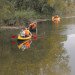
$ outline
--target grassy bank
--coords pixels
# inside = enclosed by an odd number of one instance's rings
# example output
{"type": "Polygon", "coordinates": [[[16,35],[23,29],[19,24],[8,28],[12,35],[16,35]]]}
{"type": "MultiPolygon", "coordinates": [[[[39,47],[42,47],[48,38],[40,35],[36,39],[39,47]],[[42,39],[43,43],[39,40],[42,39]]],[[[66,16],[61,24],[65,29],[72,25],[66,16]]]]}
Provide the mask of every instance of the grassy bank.
{"type": "Polygon", "coordinates": [[[20,18],[24,17],[28,19],[42,19],[40,18],[44,19],[47,18],[51,18],[51,15],[46,14],[48,15],[41,13],[43,14],[39,13],[35,12],[37,11],[31,10],[25,10],[27,11],[24,10],[22,11],[15,11],[15,17],[22,17],[20,18]]]}
{"type": "Polygon", "coordinates": [[[42,14],[37,12],[33,10],[24,10],[20,11],[15,11],[12,17],[9,17],[8,15],[8,19],[4,19],[3,22],[5,22],[1,25],[0,26],[15,26],[15,25],[17,26],[22,25],[20,26],[24,25],[27,25],[28,22],[36,20],[36,22],[39,18],[41,20],[46,19],[50,19],[51,17],[51,15],[42,14]]]}

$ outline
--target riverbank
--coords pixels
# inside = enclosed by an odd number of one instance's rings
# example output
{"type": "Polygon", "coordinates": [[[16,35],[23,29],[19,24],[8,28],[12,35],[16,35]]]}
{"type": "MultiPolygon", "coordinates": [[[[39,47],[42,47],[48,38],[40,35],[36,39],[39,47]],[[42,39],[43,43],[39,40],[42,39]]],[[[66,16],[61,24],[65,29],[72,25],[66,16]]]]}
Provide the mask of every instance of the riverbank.
{"type": "MultiPolygon", "coordinates": [[[[4,26],[4,25],[0,27],[0,29],[21,29],[25,27],[24,25],[22,26],[4,26]]],[[[52,19],[38,19],[36,20],[32,20],[32,22],[40,22],[43,21],[41,22],[50,20],[52,19]]]]}
{"type": "Polygon", "coordinates": [[[36,22],[43,21],[43,20],[46,21],[46,19],[50,19],[51,17],[51,15],[42,13],[39,13],[33,10],[20,10],[22,11],[19,10],[17,11],[15,11],[12,17],[7,16],[9,17],[7,18],[5,18],[0,20],[0,27],[3,26],[21,26],[19,25],[23,26],[21,25],[25,26],[29,24],[30,22],[35,21],[36,22]],[[36,20],[37,20],[38,21],[36,21],[36,20]]]}
{"type": "Polygon", "coordinates": [[[24,28],[24,26],[1,26],[0,29],[19,29],[24,28]]]}

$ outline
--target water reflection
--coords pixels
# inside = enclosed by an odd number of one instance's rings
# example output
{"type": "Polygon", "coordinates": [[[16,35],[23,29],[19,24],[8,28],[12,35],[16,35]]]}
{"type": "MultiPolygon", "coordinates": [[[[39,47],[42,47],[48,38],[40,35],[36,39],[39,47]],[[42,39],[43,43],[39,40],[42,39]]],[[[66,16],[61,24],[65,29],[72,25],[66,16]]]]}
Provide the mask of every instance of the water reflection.
{"type": "Polygon", "coordinates": [[[22,49],[23,52],[24,50],[30,48],[30,46],[32,42],[32,40],[30,39],[26,40],[17,40],[18,44],[18,48],[21,49],[22,49]]]}
{"type": "MultiPolygon", "coordinates": [[[[10,45],[11,41],[16,41],[17,43],[17,39],[9,39],[11,34],[13,34],[11,30],[9,35],[9,31],[6,31],[7,34],[8,32],[8,36],[4,37],[0,41],[2,45],[0,45],[0,74],[3,75],[69,75],[70,71],[70,69],[68,65],[69,59],[69,58],[64,48],[61,47],[64,45],[60,43],[67,38],[66,36],[58,34],[60,29],[52,25],[51,22],[47,21],[48,22],[44,22],[38,23],[38,29],[37,36],[38,36],[37,40],[33,40],[32,38],[32,41],[31,48],[27,49],[24,51],[22,51],[17,48],[17,44],[15,45],[10,45]],[[4,40],[8,39],[7,40],[7,41],[4,40]],[[7,43],[8,41],[8,45],[7,43]]],[[[0,31],[1,32],[1,36],[5,36],[4,31],[0,31]]],[[[15,35],[19,33],[19,30],[14,34],[15,35]]]]}
{"type": "Polygon", "coordinates": [[[69,63],[71,67],[71,75],[74,75],[75,73],[75,64],[74,66],[75,60],[74,61],[75,57],[74,59],[75,53],[75,34],[69,34],[71,35],[67,35],[67,40],[62,43],[64,43],[64,47],[67,51],[70,56],[70,62],[69,63]]]}
{"type": "Polygon", "coordinates": [[[63,40],[63,48],[65,48],[65,49],[69,55],[70,59],[69,58],[69,63],[71,70],[71,74],[69,75],[74,75],[75,73],[75,65],[74,67],[75,60],[74,62],[75,58],[74,57],[75,53],[74,55],[75,51],[74,52],[75,47],[74,44],[75,46],[75,41],[74,43],[75,39],[75,20],[74,22],[75,18],[71,18],[66,20],[65,19],[63,26],[64,24],[63,28],[64,26],[63,30],[64,29],[61,33],[67,37],[67,39],[65,40],[63,40]]]}

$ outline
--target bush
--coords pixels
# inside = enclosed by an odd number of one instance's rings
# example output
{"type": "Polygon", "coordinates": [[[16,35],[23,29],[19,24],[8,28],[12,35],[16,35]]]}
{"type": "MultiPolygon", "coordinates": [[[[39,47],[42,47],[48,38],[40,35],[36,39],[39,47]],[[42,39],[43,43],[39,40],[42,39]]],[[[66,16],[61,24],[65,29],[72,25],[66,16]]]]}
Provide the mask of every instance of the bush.
{"type": "Polygon", "coordinates": [[[14,6],[9,2],[4,0],[0,0],[0,8],[1,6],[0,11],[0,19],[2,20],[12,18],[14,15],[14,6]]]}
{"type": "Polygon", "coordinates": [[[34,19],[35,18],[36,19],[40,17],[39,13],[38,15],[34,10],[24,10],[22,11],[15,11],[15,17],[18,17],[23,18],[24,17],[28,19],[33,18],[34,19]]]}

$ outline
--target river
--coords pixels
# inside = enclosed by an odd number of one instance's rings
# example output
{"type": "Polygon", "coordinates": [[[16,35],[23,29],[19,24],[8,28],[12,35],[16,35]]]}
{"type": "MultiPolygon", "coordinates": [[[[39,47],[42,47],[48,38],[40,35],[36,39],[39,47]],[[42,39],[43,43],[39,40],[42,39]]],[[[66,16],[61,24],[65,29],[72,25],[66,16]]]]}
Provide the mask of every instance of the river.
{"type": "Polygon", "coordinates": [[[65,18],[61,19],[61,22],[57,25],[56,25],[49,21],[41,22],[38,23],[37,28],[37,36],[38,36],[36,40],[33,37],[32,40],[31,46],[30,48],[23,51],[20,49],[18,49],[17,37],[16,37],[20,31],[19,29],[15,30],[11,29],[13,30],[8,29],[4,30],[5,29],[1,30],[0,31],[0,75],[74,75],[75,73],[75,67],[74,62],[75,64],[75,57],[74,59],[75,54],[73,53],[75,53],[74,48],[75,50],[75,22],[75,18],[65,18]],[[11,37],[15,36],[14,37],[14,38],[11,37]]]}

